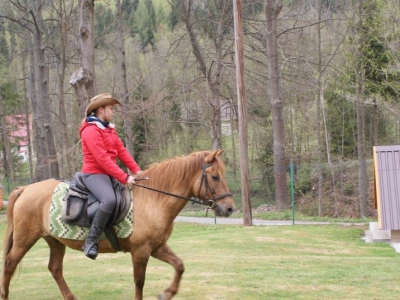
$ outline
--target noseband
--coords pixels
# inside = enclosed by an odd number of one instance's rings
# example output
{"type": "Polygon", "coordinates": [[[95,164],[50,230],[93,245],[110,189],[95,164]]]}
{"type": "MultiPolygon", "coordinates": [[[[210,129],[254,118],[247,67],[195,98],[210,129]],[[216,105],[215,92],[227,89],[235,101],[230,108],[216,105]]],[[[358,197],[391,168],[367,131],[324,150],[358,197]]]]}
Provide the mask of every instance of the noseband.
{"type": "Polygon", "coordinates": [[[204,182],[204,187],[205,195],[204,197],[207,202],[208,200],[208,203],[209,209],[213,209],[216,205],[216,201],[232,195],[232,193],[227,193],[216,196],[210,200],[208,194],[209,191],[212,197],[213,193],[208,182],[208,180],[206,174],[206,169],[212,166],[211,164],[203,164],[202,169],[202,175],[197,198],[201,199],[200,198],[200,196],[203,184],[204,182]]]}

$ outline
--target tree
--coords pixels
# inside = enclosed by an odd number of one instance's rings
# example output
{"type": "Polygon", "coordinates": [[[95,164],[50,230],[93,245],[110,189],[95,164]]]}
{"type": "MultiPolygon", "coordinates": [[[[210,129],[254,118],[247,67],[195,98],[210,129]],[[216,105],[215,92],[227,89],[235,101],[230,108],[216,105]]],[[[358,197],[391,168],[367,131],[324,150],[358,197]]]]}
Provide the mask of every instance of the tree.
{"type": "Polygon", "coordinates": [[[78,102],[78,104],[81,114],[84,115],[85,108],[90,99],[95,96],[95,69],[94,46],[94,4],[95,0],[79,0],[80,6],[80,25],[79,30],[78,53],[80,64],[80,68],[75,71],[71,77],[70,84],[74,87],[78,102]]]}
{"type": "Polygon", "coordinates": [[[268,95],[271,101],[273,125],[273,146],[274,168],[275,195],[277,208],[280,210],[284,210],[290,207],[287,196],[286,179],[286,169],[285,140],[285,134],[283,108],[283,103],[280,97],[280,75],[278,63],[277,25],[277,19],[282,7],[282,0],[265,0],[266,30],[266,51],[268,66],[268,79],[269,83],[268,90],[268,95]]]}
{"type": "Polygon", "coordinates": [[[36,168],[36,180],[38,181],[53,177],[54,178],[59,178],[59,171],[57,157],[57,152],[55,147],[53,129],[51,125],[51,104],[49,96],[49,68],[46,60],[45,27],[42,14],[44,6],[42,2],[38,0],[30,1],[26,0],[23,2],[16,2],[10,1],[10,11],[2,16],[18,26],[19,34],[24,38],[29,54],[30,67],[29,72],[29,98],[31,102],[34,113],[33,123],[34,123],[35,146],[37,155],[36,168]]]}
{"type": "Polygon", "coordinates": [[[15,177],[13,162],[13,156],[11,152],[10,142],[8,134],[7,126],[6,121],[4,110],[3,102],[3,98],[1,94],[1,88],[0,90],[0,124],[1,136],[1,140],[4,145],[4,149],[2,157],[6,163],[5,166],[6,174],[13,180],[15,177]]]}
{"type": "MultiPolygon", "coordinates": [[[[124,106],[129,106],[130,102],[128,87],[126,70],[125,49],[123,22],[120,0],[115,0],[116,8],[118,29],[117,33],[118,37],[118,49],[117,53],[118,61],[119,80],[118,80],[120,87],[120,98],[124,106]]],[[[133,155],[132,138],[132,131],[128,116],[124,109],[123,117],[124,123],[124,127],[125,141],[126,147],[130,154],[133,155]]]]}
{"type": "Polygon", "coordinates": [[[194,15],[195,9],[194,1],[181,0],[181,4],[183,12],[183,18],[190,40],[193,52],[196,58],[198,68],[205,79],[207,83],[210,94],[209,104],[211,120],[211,128],[212,150],[222,149],[221,132],[222,124],[221,115],[221,91],[220,91],[222,76],[222,71],[224,67],[224,63],[223,59],[228,55],[232,45],[227,45],[226,37],[230,30],[232,22],[232,9],[231,2],[225,0],[213,2],[206,6],[197,6],[198,13],[194,15]],[[210,38],[212,42],[212,48],[201,47],[196,30],[196,25],[201,25],[203,29],[204,38],[210,38]],[[208,15],[210,19],[203,17],[208,15]]]}

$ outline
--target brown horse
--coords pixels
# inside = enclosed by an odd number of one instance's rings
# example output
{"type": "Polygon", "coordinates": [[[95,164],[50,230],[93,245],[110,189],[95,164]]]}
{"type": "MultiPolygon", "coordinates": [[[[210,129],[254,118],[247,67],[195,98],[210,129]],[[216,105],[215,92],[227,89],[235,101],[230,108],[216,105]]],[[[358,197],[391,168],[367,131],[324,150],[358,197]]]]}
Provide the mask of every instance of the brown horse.
{"type": "MultiPolygon", "coordinates": [[[[133,185],[134,205],[134,221],[132,234],[128,238],[118,239],[122,251],[131,253],[134,271],[135,299],[142,299],[147,264],[150,256],[171,264],[176,271],[171,285],[159,295],[159,299],[170,299],[177,293],[184,267],[182,260],[167,246],[167,241],[172,232],[175,218],[188,201],[180,198],[196,197],[213,209],[216,215],[227,217],[236,209],[224,176],[225,168],[220,157],[222,150],[197,152],[190,155],[154,164],[140,176],[149,177],[148,181],[139,184],[165,192],[161,193],[133,185]]],[[[10,281],[18,265],[24,256],[29,250],[40,238],[44,238],[50,249],[50,255],[48,267],[61,292],[64,299],[76,299],[63,278],[63,259],[67,247],[82,251],[82,241],[61,238],[51,235],[49,225],[49,212],[53,190],[61,181],[51,179],[15,189],[10,196],[7,209],[7,227],[4,239],[3,268],[0,290],[1,299],[8,299],[10,281]]],[[[105,253],[116,252],[107,240],[101,240],[99,244],[99,252],[105,253]]]]}

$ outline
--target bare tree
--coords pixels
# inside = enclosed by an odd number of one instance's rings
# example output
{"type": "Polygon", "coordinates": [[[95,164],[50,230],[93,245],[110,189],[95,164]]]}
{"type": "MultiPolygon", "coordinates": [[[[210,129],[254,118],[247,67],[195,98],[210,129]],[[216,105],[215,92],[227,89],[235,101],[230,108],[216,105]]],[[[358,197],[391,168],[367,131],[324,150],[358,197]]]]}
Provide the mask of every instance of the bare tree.
{"type": "Polygon", "coordinates": [[[231,11],[232,13],[232,6],[231,1],[223,0],[219,1],[215,1],[216,5],[212,8],[217,11],[209,14],[216,16],[216,19],[210,20],[204,19],[195,21],[193,17],[194,1],[181,0],[183,12],[183,17],[190,39],[192,48],[198,64],[198,67],[207,82],[210,93],[209,106],[211,110],[211,128],[212,146],[214,150],[222,148],[221,139],[221,121],[221,104],[220,90],[222,71],[224,66],[223,59],[227,53],[223,53],[225,49],[229,49],[232,47],[226,47],[225,42],[225,34],[229,24],[232,20],[231,11]],[[195,31],[195,22],[202,23],[204,27],[212,26],[213,30],[209,30],[208,33],[213,35],[213,56],[211,60],[207,61],[205,54],[205,50],[201,46],[195,31]]]}
{"type": "MultiPolygon", "coordinates": [[[[117,17],[118,31],[117,29],[118,49],[117,53],[118,63],[118,72],[119,76],[118,80],[120,87],[120,98],[124,106],[129,106],[130,102],[128,87],[126,70],[125,49],[124,32],[123,27],[123,23],[120,0],[115,0],[117,17]]],[[[133,155],[132,134],[130,119],[128,115],[126,110],[123,110],[124,130],[126,147],[130,154],[133,155]]]]}
{"type": "Polygon", "coordinates": [[[73,73],[70,80],[70,84],[74,87],[78,102],[78,105],[80,109],[81,115],[84,115],[84,111],[87,103],[95,94],[95,69],[94,46],[94,4],[95,0],[80,0],[80,20],[79,35],[78,50],[80,62],[80,68],[73,73]]]}
{"type": "Polygon", "coordinates": [[[356,106],[357,116],[357,146],[359,166],[358,170],[359,188],[360,213],[362,217],[367,217],[367,173],[365,147],[365,108],[364,104],[365,90],[365,63],[362,51],[364,46],[363,31],[364,0],[354,2],[356,10],[356,17],[358,21],[355,27],[354,61],[355,89],[356,106]]]}
{"type": "Polygon", "coordinates": [[[45,156],[39,160],[40,155],[38,152],[38,163],[36,167],[36,179],[41,180],[53,177],[54,178],[59,178],[59,171],[57,159],[57,154],[54,142],[53,130],[51,124],[51,116],[50,112],[51,106],[49,95],[49,89],[48,85],[49,79],[49,73],[48,66],[46,62],[45,51],[45,47],[43,44],[43,37],[42,0],[27,1],[31,6],[30,12],[34,25],[31,31],[33,40],[31,45],[33,50],[33,68],[30,73],[34,72],[34,92],[31,96],[32,106],[34,110],[35,114],[37,137],[36,144],[42,143],[45,148],[45,156]]]}
{"type": "Polygon", "coordinates": [[[12,22],[21,29],[18,33],[23,37],[28,50],[30,63],[29,74],[29,98],[31,102],[34,113],[33,119],[34,127],[34,141],[37,154],[36,169],[36,180],[38,181],[52,177],[59,178],[59,172],[57,158],[57,154],[54,141],[53,129],[51,125],[51,104],[49,96],[49,71],[45,53],[46,48],[42,11],[44,6],[42,1],[38,0],[26,1],[22,2],[15,1],[9,1],[13,10],[8,14],[1,15],[12,22]]]}
{"type": "Polygon", "coordinates": [[[265,4],[266,26],[266,51],[268,66],[268,78],[269,84],[268,89],[268,93],[271,103],[272,110],[273,138],[274,173],[275,191],[276,205],[279,210],[284,210],[289,208],[290,204],[287,197],[286,178],[286,165],[285,142],[285,134],[283,108],[283,103],[280,94],[280,75],[278,63],[277,27],[277,19],[282,7],[282,0],[266,0],[265,4]]]}
{"type": "Polygon", "coordinates": [[[64,83],[66,76],[66,71],[68,67],[68,44],[70,32],[69,33],[71,15],[73,10],[73,3],[68,3],[65,1],[59,1],[56,9],[60,31],[55,40],[59,41],[59,45],[55,45],[53,46],[58,49],[53,50],[58,52],[56,56],[58,69],[58,91],[57,95],[59,101],[58,110],[60,122],[60,129],[63,137],[60,140],[62,153],[60,160],[64,166],[63,171],[64,178],[71,178],[74,172],[72,160],[71,139],[68,133],[68,122],[66,110],[66,104],[64,83]]]}
{"type": "Polygon", "coordinates": [[[6,169],[8,174],[7,175],[13,180],[15,176],[13,164],[13,157],[11,152],[10,141],[9,139],[7,127],[5,115],[3,103],[3,98],[0,90],[0,125],[1,139],[4,144],[5,150],[4,156],[6,163],[6,169]]]}

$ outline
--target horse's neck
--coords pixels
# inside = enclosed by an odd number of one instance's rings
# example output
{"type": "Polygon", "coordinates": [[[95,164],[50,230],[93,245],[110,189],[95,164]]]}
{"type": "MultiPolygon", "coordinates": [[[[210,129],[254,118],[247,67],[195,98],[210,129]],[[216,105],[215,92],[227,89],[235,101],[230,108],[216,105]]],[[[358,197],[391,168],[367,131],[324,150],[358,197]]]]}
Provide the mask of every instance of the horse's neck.
{"type": "Polygon", "coordinates": [[[180,213],[187,203],[187,200],[180,198],[181,197],[185,198],[189,200],[193,195],[192,190],[193,180],[190,176],[184,179],[180,178],[181,179],[172,180],[173,176],[172,172],[168,172],[158,175],[159,172],[145,173],[144,176],[149,176],[149,187],[155,190],[151,191],[138,187],[138,191],[141,196],[139,201],[145,201],[142,204],[156,208],[158,217],[169,221],[173,220],[180,213]],[[177,182],[179,182],[179,186],[175,186],[177,182]],[[178,197],[174,197],[173,195],[180,196],[178,197]]]}

